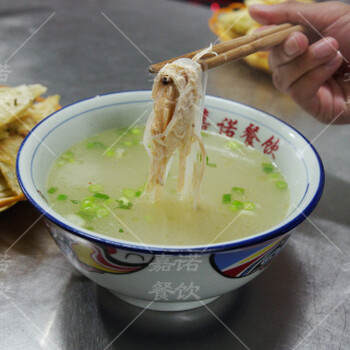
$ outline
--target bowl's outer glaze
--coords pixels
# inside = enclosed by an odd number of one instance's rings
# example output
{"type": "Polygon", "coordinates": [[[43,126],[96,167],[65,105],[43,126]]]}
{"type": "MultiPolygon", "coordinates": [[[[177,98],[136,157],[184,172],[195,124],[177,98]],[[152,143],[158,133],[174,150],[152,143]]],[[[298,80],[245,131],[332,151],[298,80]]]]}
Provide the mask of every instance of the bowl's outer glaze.
{"type": "Polygon", "coordinates": [[[119,248],[102,243],[95,243],[71,233],[50,221],[45,219],[46,224],[56,243],[69,261],[83,274],[98,284],[113,291],[115,294],[128,296],[136,299],[175,302],[186,302],[203,300],[226,293],[243,285],[259,274],[273,259],[280,251],[288,239],[289,234],[249,247],[225,252],[196,254],[190,255],[147,254],[119,248]]]}
{"type": "Polygon", "coordinates": [[[322,193],[324,181],[324,175],[322,163],[316,152],[304,137],[288,125],[265,113],[235,102],[207,96],[203,118],[203,129],[215,132],[244,141],[246,145],[257,148],[275,161],[286,177],[291,192],[291,204],[287,219],[269,230],[245,239],[205,246],[165,247],[154,245],[145,245],[117,240],[76,227],[51,209],[42,195],[46,188],[46,174],[56,156],[77,142],[89,136],[110,128],[129,126],[134,121],[145,122],[151,107],[150,92],[142,91],[111,94],[88,99],[66,107],[50,116],[42,122],[28,135],[19,152],[17,163],[17,171],[20,184],[25,194],[32,203],[43,215],[50,232],[63,253],[76,268],[93,281],[132,302],[139,300],[156,302],[149,308],[157,308],[156,303],[164,305],[157,309],[166,309],[163,302],[171,303],[176,302],[179,307],[173,307],[167,309],[184,309],[201,305],[191,304],[185,307],[185,303],[198,302],[215,297],[235,289],[250,281],[264,269],[280,251],[286,242],[293,228],[299,224],[315,207],[322,193]]]}

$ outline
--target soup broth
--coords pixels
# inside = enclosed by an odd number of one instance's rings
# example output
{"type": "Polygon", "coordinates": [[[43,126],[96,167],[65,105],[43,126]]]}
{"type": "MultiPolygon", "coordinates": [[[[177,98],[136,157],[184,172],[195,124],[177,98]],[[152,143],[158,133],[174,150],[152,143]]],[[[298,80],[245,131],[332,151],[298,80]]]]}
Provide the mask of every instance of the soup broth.
{"type": "Polygon", "coordinates": [[[45,196],[57,212],[73,223],[93,231],[112,237],[139,243],[169,245],[190,245],[215,243],[233,240],[253,235],[275,225],[285,217],[289,206],[289,193],[287,183],[278,168],[262,153],[243,144],[219,135],[208,133],[202,133],[207,152],[206,165],[198,208],[194,209],[192,202],[181,199],[176,191],[178,160],[175,155],[163,193],[162,200],[152,203],[144,192],[149,170],[149,159],[142,143],[143,127],[136,127],[130,130],[121,129],[104,131],[76,144],[64,153],[53,163],[47,178],[47,192],[45,196]]]}

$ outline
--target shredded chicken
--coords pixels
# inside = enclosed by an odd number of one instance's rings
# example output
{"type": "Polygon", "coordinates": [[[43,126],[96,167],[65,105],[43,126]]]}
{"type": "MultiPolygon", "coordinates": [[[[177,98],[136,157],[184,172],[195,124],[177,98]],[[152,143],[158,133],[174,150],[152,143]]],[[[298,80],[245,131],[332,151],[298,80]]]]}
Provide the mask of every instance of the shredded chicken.
{"type": "Polygon", "coordinates": [[[144,138],[144,145],[151,159],[147,191],[151,196],[151,200],[157,201],[161,199],[162,192],[174,153],[178,148],[179,154],[179,167],[177,189],[183,199],[186,198],[192,200],[195,207],[197,206],[205,166],[206,154],[205,148],[201,139],[202,113],[205,92],[203,80],[206,80],[199,65],[196,60],[211,51],[211,47],[191,59],[182,58],[165,65],[159,72],[154,81],[152,96],[154,103],[153,109],[146,126],[144,138]]]}

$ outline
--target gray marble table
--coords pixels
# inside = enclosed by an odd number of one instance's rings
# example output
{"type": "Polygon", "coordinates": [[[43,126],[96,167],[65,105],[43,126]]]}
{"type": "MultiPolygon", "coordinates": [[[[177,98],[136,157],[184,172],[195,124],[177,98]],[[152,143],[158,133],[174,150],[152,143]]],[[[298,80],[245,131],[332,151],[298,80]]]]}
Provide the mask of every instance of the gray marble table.
{"type": "MultiPolygon", "coordinates": [[[[270,76],[252,69],[239,61],[214,70],[209,75],[208,94],[236,100],[261,109],[277,116],[299,130],[312,141],[323,159],[326,173],[326,184],[324,194],[318,206],[309,219],[299,226],[286,247],[269,268],[251,283],[234,292],[224,296],[209,305],[212,313],[203,308],[185,312],[167,313],[148,311],[140,314],[140,309],[123,303],[82,276],[64,258],[47,232],[37,213],[29,203],[20,203],[0,215],[0,349],[128,349],[350,349],[350,197],[350,125],[325,127],[297,107],[289,97],[276,91],[271,82],[270,76]]],[[[49,87],[49,92],[61,94],[63,105],[93,95],[122,90],[150,89],[152,82],[146,68],[150,61],[155,62],[205,46],[216,39],[206,25],[211,14],[208,8],[175,2],[155,0],[92,0],[78,1],[50,0],[2,0],[0,4],[0,60],[4,83],[11,85],[39,82],[49,87]]]]}

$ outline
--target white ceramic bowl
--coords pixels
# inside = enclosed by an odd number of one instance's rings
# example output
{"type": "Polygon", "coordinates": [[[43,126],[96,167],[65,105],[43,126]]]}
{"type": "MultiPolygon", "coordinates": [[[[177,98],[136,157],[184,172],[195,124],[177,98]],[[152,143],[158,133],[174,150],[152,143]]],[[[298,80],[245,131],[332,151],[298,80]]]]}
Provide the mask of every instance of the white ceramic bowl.
{"type": "Polygon", "coordinates": [[[18,154],[17,165],[18,178],[23,191],[31,203],[43,214],[50,232],[59,247],[71,263],[86,276],[98,284],[106,288],[123,300],[132,304],[158,310],[183,310],[197,307],[241,286],[253,279],[267,266],[284,245],[293,229],[305,219],[315,207],[322,193],[324,182],[324,173],[321,160],[312,146],[301,134],[280,120],[259,110],[231,101],[216,97],[207,96],[205,102],[207,118],[203,126],[212,131],[218,131],[218,124],[223,123],[222,132],[241,140],[246,128],[252,124],[251,129],[258,127],[257,135],[259,140],[245,140],[269,156],[283,172],[289,185],[291,197],[291,204],[287,217],[281,222],[268,230],[247,238],[209,245],[181,246],[143,245],[116,239],[75,226],[51,208],[44,198],[46,178],[49,168],[57,156],[77,142],[107,129],[128,126],[139,117],[146,122],[151,106],[150,91],[131,91],[98,96],[77,102],[56,112],[37,125],[24,141],[18,154]],[[234,128],[225,128],[231,124],[234,128]]]}

